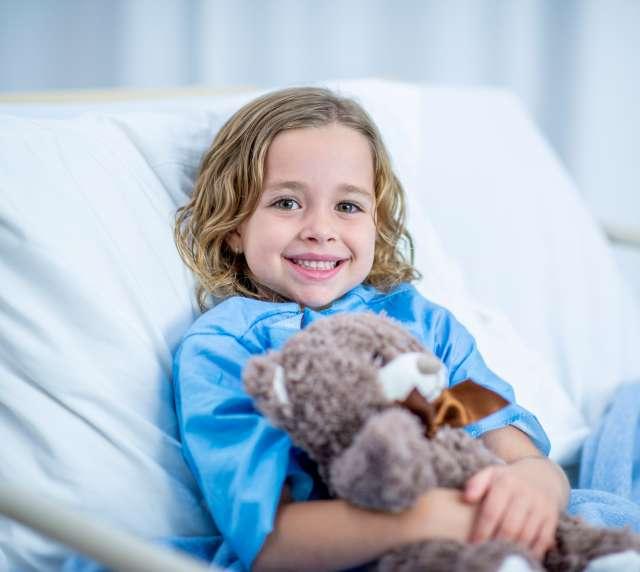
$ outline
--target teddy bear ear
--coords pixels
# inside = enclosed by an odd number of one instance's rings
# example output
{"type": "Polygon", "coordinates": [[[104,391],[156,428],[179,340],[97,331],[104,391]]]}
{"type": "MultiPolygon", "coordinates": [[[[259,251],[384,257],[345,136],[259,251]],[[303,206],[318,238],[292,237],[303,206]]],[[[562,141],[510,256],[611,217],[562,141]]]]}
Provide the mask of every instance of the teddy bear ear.
{"type": "Polygon", "coordinates": [[[271,352],[265,355],[252,358],[247,362],[243,374],[243,379],[246,391],[254,400],[255,406],[276,425],[281,426],[284,421],[291,416],[292,407],[289,401],[285,383],[285,374],[281,362],[281,356],[279,352],[271,352]]]}

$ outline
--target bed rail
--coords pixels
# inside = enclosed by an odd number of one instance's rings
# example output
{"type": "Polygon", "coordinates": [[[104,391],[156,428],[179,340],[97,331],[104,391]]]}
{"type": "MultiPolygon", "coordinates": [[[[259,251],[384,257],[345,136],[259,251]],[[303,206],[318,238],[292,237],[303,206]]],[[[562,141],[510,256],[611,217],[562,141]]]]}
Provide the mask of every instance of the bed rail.
{"type": "Polygon", "coordinates": [[[143,88],[135,89],[127,88],[93,89],[51,90],[29,92],[0,92],[0,104],[24,104],[28,105],[109,103],[110,102],[147,100],[230,95],[245,92],[255,88],[248,86],[227,86],[218,88],[204,85],[193,85],[173,88],[143,88]]]}
{"type": "Polygon", "coordinates": [[[640,228],[627,227],[616,225],[609,223],[603,223],[602,226],[608,239],[612,243],[634,248],[640,250],[640,228]]]}
{"type": "Polygon", "coordinates": [[[138,539],[133,536],[103,524],[37,495],[23,487],[0,483],[0,514],[10,518],[68,546],[76,551],[104,564],[113,570],[120,572],[204,572],[212,569],[185,555],[165,549],[138,539]]]}

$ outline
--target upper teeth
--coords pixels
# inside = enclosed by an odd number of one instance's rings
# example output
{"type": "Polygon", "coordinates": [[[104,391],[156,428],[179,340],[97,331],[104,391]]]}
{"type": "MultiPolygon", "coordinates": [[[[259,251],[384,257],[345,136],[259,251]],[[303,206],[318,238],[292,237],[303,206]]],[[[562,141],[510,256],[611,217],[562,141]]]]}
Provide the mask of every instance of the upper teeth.
{"type": "Polygon", "coordinates": [[[324,270],[328,270],[333,269],[336,265],[338,261],[327,261],[305,260],[297,259],[293,261],[299,265],[306,268],[313,269],[324,270]]]}

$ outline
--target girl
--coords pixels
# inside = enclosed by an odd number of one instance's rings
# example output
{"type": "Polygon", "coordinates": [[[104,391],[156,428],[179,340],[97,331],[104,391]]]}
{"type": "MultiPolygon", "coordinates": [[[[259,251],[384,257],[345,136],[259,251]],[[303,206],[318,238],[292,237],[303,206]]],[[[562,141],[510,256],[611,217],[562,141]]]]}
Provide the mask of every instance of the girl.
{"type": "Polygon", "coordinates": [[[546,458],[549,442],[534,416],[515,404],[511,387],[487,369],[469,333],[446,310],[423,299],[409,283],[418,276],[403,252],[412,245],[404,225],[404,194],[375,125],[359,105],[323,89],[299,88],[270,93],[241,108],[220,130],[204,158],[191,201],[177,213],[176,239],[181,255],[198,279],[198,299],[203,310],[212,305],[212,299],[224,299],[203,314],[188,331],[176,355],[174,370],[177,408],[185,455],[224,539],[215,560],[218,564],[258,570],[337,570],[361,565],[402,544],[435,537],[474,541],[497,538],[516,541],[540,558],[552,542],[559,511],[567,505],[568,485],[561,470],[546,458]],[[511,405],[468,429],[507,462],[503,466],[487,468],[470,479],[463,493],[439,488],[426,493],[414,507],[401,514],[384,514],[358,509],[339,500],[325,499],[309,460],[254,410],[241,382],[242,368],[251,355],[280,347],[290,336],[313,320],[332,313],[357,310],[383,311],[404,324],[447,365],[452,385],[468,377],[499,392],[511,405]]]}

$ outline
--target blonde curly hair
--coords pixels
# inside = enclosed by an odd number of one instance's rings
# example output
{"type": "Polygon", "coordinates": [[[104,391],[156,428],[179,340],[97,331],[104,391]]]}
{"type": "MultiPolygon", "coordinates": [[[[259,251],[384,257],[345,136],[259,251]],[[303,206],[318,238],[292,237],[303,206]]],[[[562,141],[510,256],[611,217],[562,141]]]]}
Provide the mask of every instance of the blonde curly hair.
{"type": "Polygon", "coordinates": [[[402,282],[420,277],[413,265],[413,246],[411,237],[405,225],[405,202],[403,189],[392,169],[389,156],[374,122],[357,102],[334,94],[329,89],[304,87],[284,89],[266,94],[245,105],[232,116],[219,131],[203,158],[190,201],[177,211],[174,233],[176,244],[181,257],[197,278],[197,299],[202,311],[210,305],[210,299],[235,295],[279,301],[284,299],[258,283],[252,275],[242,254],[236,254],[227,243],[228,235],[251,216],[258,203],[263,184],[265,159],[269,147],[274,138],[284,130],[324,126],[335,123],[352,128],[366,137],[372,149],[374,173],[375,216],[377,233],[372,269],[364,282],[385,291],[402,282]]]}

